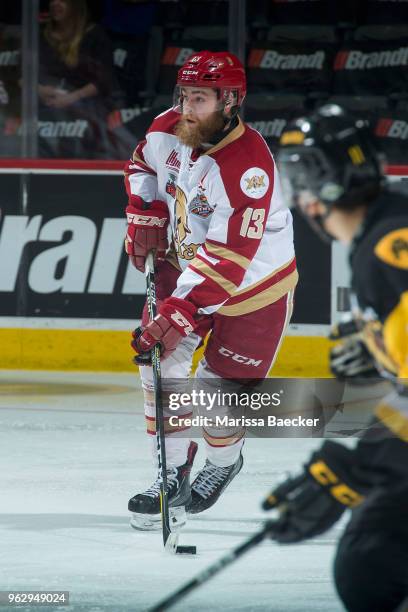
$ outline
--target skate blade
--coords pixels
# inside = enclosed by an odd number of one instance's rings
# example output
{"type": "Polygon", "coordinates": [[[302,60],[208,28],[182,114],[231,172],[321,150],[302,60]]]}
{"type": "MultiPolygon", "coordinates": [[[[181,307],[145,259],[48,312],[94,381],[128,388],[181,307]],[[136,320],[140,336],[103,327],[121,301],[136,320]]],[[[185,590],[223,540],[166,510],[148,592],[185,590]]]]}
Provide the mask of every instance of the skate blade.
{"type": "MultiPolygon", "coordinates": [[[[162,527],[161,520],[161,514],[150,515],[150,514],[132,513],[130,521],[131,528],[141,531],[160,531],[162,527]]],[[[171,531],[178,531],[186,525],[187,517],[184,506],[180,507],[169,508],[169,526],[171,531]]]]}
{"type": "Polygon", "coordinates": [[[130,521],[130,526],[135,529],[141,531],[161,531],[161,515],[152,515],[136,513],[132,513],[130,521]]]}

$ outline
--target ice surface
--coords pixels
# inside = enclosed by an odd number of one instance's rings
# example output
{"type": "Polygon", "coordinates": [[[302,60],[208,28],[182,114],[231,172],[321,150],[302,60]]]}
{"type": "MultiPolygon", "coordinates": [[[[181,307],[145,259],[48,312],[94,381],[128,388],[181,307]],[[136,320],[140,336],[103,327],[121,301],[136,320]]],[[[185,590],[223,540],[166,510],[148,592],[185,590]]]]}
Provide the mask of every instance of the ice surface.
{"type": "MultiPolygon", "coordinates": [[[[246,442],[244,467],[214,508],[191,519],[180,537],[180,544],[195,544],[199,551],[195,557],[170,556],[162,551],[161,533],[143,533],[130,529],[127,508],[128,498],[151,483],[153,477],[143,415],[142,398],[137,375],[17,372],[2,371],[0,375],[0,542],[0,590],[70,590],[70,606],[46,609],[82,612],[138,612],[146,609],[258,529],[266,515],[259,510],[260,502],[271,486],[285,471],[298,468],[319,441],[314,439],[250,439],[246,442]]],[[[340,527],[311,542],[285,547],[267,541],[173,608],[180,611],[219,610],[227,611],[330,612],[342,610],[331,581],[331,564],[340,527]]],[[[195,466],[200,467],[205,458],[201,448],[195,466]]],[[[37,611],[42,608],[25,606],[17,609],[37,611]]]]}

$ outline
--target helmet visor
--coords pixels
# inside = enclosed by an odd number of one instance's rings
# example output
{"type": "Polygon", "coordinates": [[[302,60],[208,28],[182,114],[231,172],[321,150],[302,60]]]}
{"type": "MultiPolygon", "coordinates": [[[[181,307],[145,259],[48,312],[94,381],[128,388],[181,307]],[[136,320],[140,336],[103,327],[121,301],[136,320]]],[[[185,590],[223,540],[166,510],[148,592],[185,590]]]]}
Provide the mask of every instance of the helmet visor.
{"type": "Polygon", "coordinates": [[[339,183],[336,168],[331,165],[322,149],[311,147],[290,147],[279,150],[277,161],[283,186],[284,193],[290,206],[300,206],[306,212],[312,198],[305,197],[299,198],[301,192],[308,192],[314,196],[314,201],[318,200],[328,205],[335,203],[345,191],[339,183]]]}
{"type": "Polygon", "coordinates": [[[173,110],[181,114],[194,116],[198,118],[204,117],[219,111],[227,112],[233,109],[237,105],[238,95],[238,90],[227,88],[218,88],[199,86],[187,86],[176,85],[174,90],[173,99],[173,110]]]}
{"type": "Polygon", "coordinates": [[[278,154],[277,161],[284,197],[289,207],[295,207],[309,223],[314,231],[325,241],[331,241],[332,237],[325,231],[323,223],[331,208],[323,201],[321,194],[327,184],[326,180],[330,175],[330,168],[320,150],[308,148],[306,153],[304,147],[297,152],[293,146],[291,149],[281,149],[278,154]]]}
{"type": "Polygon", "coordinates": [[[313,198],[317,200],[317,193],[314,192],[314,176],[311,176],[311,170],[308,156],[303,156],[293,150],[282,150],[278,153],[277,160],[284,196],[289,206],[292,207],[301,205],[306,210],[307,205],[313,198]]]}

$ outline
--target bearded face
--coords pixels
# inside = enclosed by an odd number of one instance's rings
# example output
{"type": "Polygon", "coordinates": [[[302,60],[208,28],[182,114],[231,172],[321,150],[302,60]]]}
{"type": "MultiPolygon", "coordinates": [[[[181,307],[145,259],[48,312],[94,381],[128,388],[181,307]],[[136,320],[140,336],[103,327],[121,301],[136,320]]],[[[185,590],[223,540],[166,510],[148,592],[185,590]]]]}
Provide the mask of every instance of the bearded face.
{"type": "Polygon", "coordinates": [[[204,119],[194,118],[190,115],[183,115],[175,129],[175,134],[181,143],[192,148],[197,148],[203,143],[211,142],[214,135],[223,129],[225,125],[222,111],[215,111],[205,118],[204,119]]]}

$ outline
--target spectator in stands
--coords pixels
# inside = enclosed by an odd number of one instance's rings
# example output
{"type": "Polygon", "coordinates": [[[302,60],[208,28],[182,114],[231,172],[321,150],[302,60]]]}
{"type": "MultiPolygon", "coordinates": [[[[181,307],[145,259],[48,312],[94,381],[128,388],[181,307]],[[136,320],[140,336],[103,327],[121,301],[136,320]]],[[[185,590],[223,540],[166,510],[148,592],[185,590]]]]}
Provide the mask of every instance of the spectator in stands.
{"type": "Polygon", "coordinates": [[[112,52],[109,39],[102,28],[89,20],[86,0],[49,0],[49,18],[41,32],[40,47],[40,64],[39,85],[40,111],[47,111],[45,119],[72,120],[79,117],[88,121],[93,131],[98,130],[98,143],[106,138],[106,117],[111,107],[110,99],[113,86],[113,71],[112,52]]]}
{"type": "Polygon", "coordinates": [[[40,98],[45,105],[57,108],[66,108],[79,101],[84,99],[108,95],[111,89],[112,79],[112,59],[109,40],[102,29],[95,24],[89,23],[86,0],[51,0],[49,5],[50,17],[43,31],[40,50],[40,79],[39,92],[40,98]]]}

